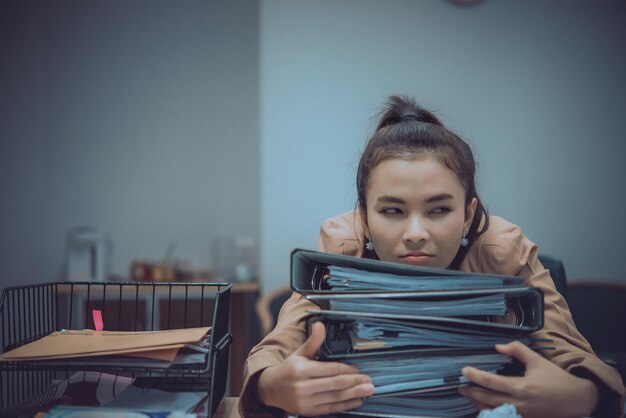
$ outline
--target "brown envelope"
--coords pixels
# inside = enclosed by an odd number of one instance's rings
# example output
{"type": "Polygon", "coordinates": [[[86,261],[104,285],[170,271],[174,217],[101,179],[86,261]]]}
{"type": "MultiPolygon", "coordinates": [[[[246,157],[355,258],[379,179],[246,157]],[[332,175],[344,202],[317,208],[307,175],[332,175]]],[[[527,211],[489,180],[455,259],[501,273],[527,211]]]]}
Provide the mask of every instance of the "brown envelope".
{"type": "Polygon", "coordinates": [[[167,349],[182,348],[185,344],[199,342],[210,331],[210,327],[156,331],[134,332],[113,331],[73,330],[56,331],[45,337],[0,355],[0,361],[30,361],[108,355],[117,355],[167,349]]]}

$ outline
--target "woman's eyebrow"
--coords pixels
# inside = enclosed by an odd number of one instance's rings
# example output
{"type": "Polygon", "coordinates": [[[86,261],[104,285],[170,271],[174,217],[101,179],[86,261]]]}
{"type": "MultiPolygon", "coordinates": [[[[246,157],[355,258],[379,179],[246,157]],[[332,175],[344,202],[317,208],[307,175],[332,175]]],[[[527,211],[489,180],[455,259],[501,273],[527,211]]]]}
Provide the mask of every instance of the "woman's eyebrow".
{"type": "Polygon", "coordinates": [[[443,193],[441,194],[435,195],[430,197],[425,200],[425,203],[430,203],[437,202],[450,199],[454,199],[452,195],[447,193],[443,193]]]}
{"type": "Polygon", "coordinates": [[[406,204],[405,200],[401,199],[397,197],[391,196],[382,196],[378,197],[377,201],[381,202],[392,203],[406,204]]]}

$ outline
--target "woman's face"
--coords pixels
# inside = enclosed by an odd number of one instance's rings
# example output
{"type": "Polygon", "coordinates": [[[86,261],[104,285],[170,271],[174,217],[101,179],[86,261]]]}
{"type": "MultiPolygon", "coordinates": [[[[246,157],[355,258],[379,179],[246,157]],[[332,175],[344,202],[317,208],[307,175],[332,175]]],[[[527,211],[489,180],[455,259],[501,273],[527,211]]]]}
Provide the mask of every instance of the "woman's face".
{"type": "Polygon", "coordinates": [[[366,232],[372,241],[376,253],[381,260],[437,268],[447,268],[458,252],[463,233],[468,231],[476,209],[477,201],[475,197],[466,209],[465,202],[465,192],[456,174],[432,157],[426,157],[412,160],[392,159],[383,161],[372,171],[369,188],[366,195],[366,232]]]}

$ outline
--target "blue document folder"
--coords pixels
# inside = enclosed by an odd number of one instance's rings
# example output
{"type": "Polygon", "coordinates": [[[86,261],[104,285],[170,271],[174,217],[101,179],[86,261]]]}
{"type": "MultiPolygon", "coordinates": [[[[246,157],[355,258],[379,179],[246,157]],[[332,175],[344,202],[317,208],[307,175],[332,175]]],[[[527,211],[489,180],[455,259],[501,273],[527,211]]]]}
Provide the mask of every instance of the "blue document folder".
{"type": "Polygon", "coordinates": [[[470,273],[450,270],[429,268],[381,261],[301,249],[294,249],[291,255],[291,286],[293,290],[302,294],[350,292],[387,292],[452,290],[489,289],[516,286],[523,286],[521,277],[470,273]]]}
{"type": "Polygon", "coordinates": [[[326,325],[326,338],[316,358],[321,361],[337,361],[353,365],[371,377],[375,388],[374,395],[366,399],[361,407],[338,416],[450,417],[471,416],[477,411],[470,401],[458,393],[458,386],[470,384],[461,374],[461,368],[469,365],[494,373],[510,375],[523,374],[523,365],[508,357],[497,353],[494,346],[517,340],[536,350],[551,349],[550,341],[533,338],[531,334],[543,327],[544,304],[542,290],[525,286],[521,277],[471,273],[398,264],[300,249],[295,249],[291,257],[291,288],[320,307],[308,311],[311,315],[308,322],[321,321],[326,325]]]}

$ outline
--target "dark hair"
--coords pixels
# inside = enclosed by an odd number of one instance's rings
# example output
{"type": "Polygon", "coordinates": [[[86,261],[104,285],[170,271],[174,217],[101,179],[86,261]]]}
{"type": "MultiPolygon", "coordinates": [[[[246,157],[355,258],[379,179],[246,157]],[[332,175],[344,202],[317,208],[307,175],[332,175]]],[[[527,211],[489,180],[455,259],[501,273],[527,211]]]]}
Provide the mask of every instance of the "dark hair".
{"type": "MultiPolygon", "coordinates": [[[[389,159],[402,159],[411,160],[424,155],[433,157],[456,174],[465,192],[465,205],[469,204],[474,197],[478,202],[475,214],[467,235],[471,243],[481,234],[487,230],[489,223],[487,212],[478,195],[475,184],[476,163],[469,145],[457,135],[446,128],[434,114],[418,105],[413,98],[401,95],[399,96],[390,96],[380,114],[378,124],[361,157],[358,168],[356,181],[358,200],[358,207],[362,214],[366,214],[366,192],[369,186],[372,170],[382,162],[389,159]],[[483,224],[480,230],[481,220],[483,224]]],[[[458,269],[470,246],[460,248],[449,268],[458,269]]],[[[375,251],[370,251],[363,247],[363,258],[377,258],[375,251]]]]}

